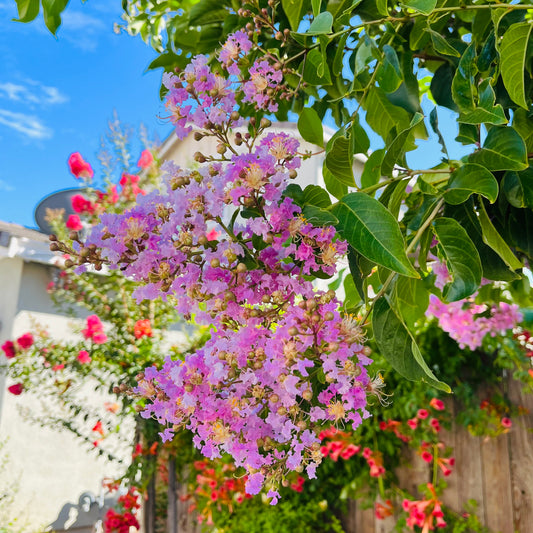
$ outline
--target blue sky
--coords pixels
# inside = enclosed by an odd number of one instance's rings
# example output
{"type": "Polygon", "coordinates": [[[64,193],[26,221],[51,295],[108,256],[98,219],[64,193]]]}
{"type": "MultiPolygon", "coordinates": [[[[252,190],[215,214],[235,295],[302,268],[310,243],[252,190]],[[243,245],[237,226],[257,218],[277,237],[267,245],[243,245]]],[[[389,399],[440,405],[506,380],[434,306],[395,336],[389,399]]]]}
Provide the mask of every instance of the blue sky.
{"type": "Polygon", "coordinates": [[[173,128],[157,116],[165,113],[159,99],[160,71],[144,71],[156,54],[139,38],[113,32],[113,22],[120,22],[120,2],[115,0],[91,0],[83,4],[78,0],[72,0],[64,14],[57,40],[47,31],[41,18],[28,25],[11,21],[17,14],[14,0],[0,0],[0,136],[0,220],[34,227],[33,208],[43,197],[57,190],[76,186],[75,179],[70,175],[66,162],[70,152],[78,151],[96,167],[100,141],[116,109],[121,122],[138,127],[142,121],[150,133],[156,133],[163,140],[173,128]]]}

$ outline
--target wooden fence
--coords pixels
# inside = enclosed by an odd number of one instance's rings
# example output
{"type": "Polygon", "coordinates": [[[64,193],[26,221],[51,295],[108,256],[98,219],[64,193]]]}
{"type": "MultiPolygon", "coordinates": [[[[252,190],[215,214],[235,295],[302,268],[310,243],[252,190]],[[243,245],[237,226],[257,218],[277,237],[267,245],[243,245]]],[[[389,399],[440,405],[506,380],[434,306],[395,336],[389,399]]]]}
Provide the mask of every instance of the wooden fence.
{"type": "MultiPolygon", "coordinates": [[[[525,407],[530,412],[514,421],[509,433],[493,438],[472,437],[465,427],[453,424],[450,431],[443,431],[443,441],[454,449],[455,465],[453,472],[447,480],[448,486],[443,495],[444,504],[458,513],[462,513],[464,505],[470,499],[476,500],[478,504],[476,513],[483,524],[495,533],[533,533],[533,395],[522,395],[520,383],[509,381],[506,393],[513,404],[525,407]]],[[[350,501],[347,514],[342,518],[346,533],[390,533],[397,522],[393,517],[383,520],[374,519],[374,509],[362,509],[356,501],[350,501]]],[[[409,466],[401,467],[397,473],[400,487],[415,495],[420,484],[429,482],[431,473],[427,464],[413,452],[406,459],[409,466]]],[[[193,515],[189,515],[186,510],[187,504],[179,502],[176,509],[169,514],[177,517],[177,533],[200,533],[193,515]]],[[[450,400],[447,407],[454,412],[459,409],[458,404],[450,400]]],[[[176,529],[169,527],[169,533],[175,533],[176,529]]],[[[401,509],[401,502],[396,502],[396,507],[401,509]]]]}

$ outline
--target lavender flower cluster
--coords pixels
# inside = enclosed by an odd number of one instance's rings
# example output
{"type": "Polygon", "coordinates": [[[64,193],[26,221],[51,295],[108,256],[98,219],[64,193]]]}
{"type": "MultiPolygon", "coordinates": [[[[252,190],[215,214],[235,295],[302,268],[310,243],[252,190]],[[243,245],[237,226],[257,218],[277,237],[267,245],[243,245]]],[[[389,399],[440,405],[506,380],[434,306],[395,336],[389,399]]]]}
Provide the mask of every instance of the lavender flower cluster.
{"type": "Polygon", "coordinates": [[[149,399],[143,417],[154,417],[167,427],[162,435],[169,440],[176,429],[185,427],[193,432],[195,445],[210,459],[228,453],[248,472],[247,493],[257,494],[265,484],[274,504],[279,496],[275,489],[289,471],[306,472],[312,478],[322,458],[318,434],[323,425],[359,425],[368,414],[365,408],[369,379],[365,367],[371,362],[360,325],[354,317],[343,315],[334,291],[316,291],[311,280],[317,274],[334,275],[338,259],[347,252],[347,244],[337,237],[334,227],[315,227],[304,219],[300,207],[282,194],[300,166],[297,140],[284,133],[264,133],[265,123],[244,136],[237,134],[232,143],[226,132],[239,121],[234,102],[253,100],[260,109],[271,109],[268,90],[279,74],[264,59],[249,69],[250,79],[230,89],[231,78],[239,75],[235,66],[252,47],[245,34],[240,32],[230,37],[218,57],[228,71],[228,79],[210,71],[205,57],[196,57],[181,76],[167,76],[168,106],[173,110],[178,136],[187,135],[191,122],[220,140],[219,158],[196,157],[201,164],[197,170],[185,170],[167,162],[164,189],[139,197],[137,205],[122,215],[103,214],[80,253],[89,249],[98,262],[122,269],[126,276],[142,282],[136,292],[138,300],[162,298],[173,300],[178,310],[198,323],[211,325],[211,338],[202,348],[180,360],[166,359],[162,368],[147,368],[136,391],[149,399]]]}

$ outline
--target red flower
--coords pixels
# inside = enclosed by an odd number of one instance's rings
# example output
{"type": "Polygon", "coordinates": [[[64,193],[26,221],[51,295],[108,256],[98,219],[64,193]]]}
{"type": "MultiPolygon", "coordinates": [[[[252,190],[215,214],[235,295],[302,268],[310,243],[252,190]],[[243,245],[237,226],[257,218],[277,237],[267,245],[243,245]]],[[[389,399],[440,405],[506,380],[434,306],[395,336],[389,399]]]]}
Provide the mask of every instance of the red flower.
{"type": "Polygon", "coordinates": [[[437,432],[439,432],[441,428],[440,429],[440,424],[438,420],[434,418],[432,418],[430,422],[431,427],[437,432]]]}
{"type": "Polygon", "coordinates": [[[92,178],[94,174],[94,171],[89,163],[85,162],[83,158],[79,152],[75,152],[70,155],[68,161],[68,165],[71,172],[76,178],[92,178]]]}
{"type": "Polygon", "coordinates": [[[502,427],[506,428],[510,428],[512,426],[512,422],[510,418],[506,417],[504,417],[501,419],[501,423],[502,427]]]}
{"type": "Polygon", "coordinates": [[[93,432],[96,432],[103,436],[104,435],[104,431],[103,426],[101,421],[98,421],[94,426],[92,429],[93,432]]]}
{"type": "Polygon", "coordinates": [[[91,214],[94,213],[94,206],[88,199],[78,193],[77,195],[72,196],[71,200],[71,204],[73,209],[76,213],[87,213],[91,214]]]}
{"type": "Polygon", "coordinates": [[[98,344],[102,344],[107,341],[107,337],[103,331],[103,325],[97,315],[90,315],[87,319],[87,327],[81,331],[86,339],[91,339],[94,343],[98,344]]]}
{"type": "Polygon", "coordinates": [[[77,215],[70,215],[67,220],[66,225],[67,228],[74,231],[78,231],[82,229],[83,227],[79,216],[77,215]]]}
{"type": "Polygon", "coordinates": [[[142,336],[152,337],[153,333],[151,328],[150,319],[145,319],[143,320],[139,320],[135,323],[134,328],[134,334],[137,339],[144,337],[142,336]]]}
{"type": "Polygon", "coordinates": [[[23,392],[24,388],[23,384],[19,383],[18,383],[8,387],[8,391],[12,394],[15,395],[19,395],[23,392]]]}
{"type": "Polygon", "coordinates": [[[375,517],[380,520],[382,520],[388,517],[393,515],[393,506],[391,500],[386,500],[383,504],[379,502],[375,502],[375,517]]]}
{"type": "Polygon", "coordinates": [[[9,340],[7,340],[1,347],[5,354],[6,358],[11,358],[15,357],[16,353],[16,351],[15,346],[13,342],[9,340]]]}
{"type": "Polygon", "coordinates": [[[430,402],[430,406],[434,408],[436,410],[441,411],[445,409],[445,407],[444,403],[440,400],[436,398],[432,398],[430,402]]]}
{"type": "Polygon", "coordinates": [[[34,339],[32,334],[30,333],[26,333],[17,339],[17,343],[22,349],[26,349],[32,346],[34,342],[34,339]]]}
{"type": "Polygon", "coordinates": [[[418,425],[418,420],[415,418],[407,420],[407,423],[412,430],[416,429],[418,425]]]}
{"type": "Polygon", "coordinates": [[[84,350],[80,350],[80,351],[77,357],[78,361],[82,364],[86,364],[91,362],[91,358],[88,352],[84,350]]]}
{"type": "Polygon", "coordinates": [[[150,167],[154,160],[152,153],[147,149],[146,149],[144,150],[143,150],[137,164],[138,167],[144,169],[150,167]]]}
{"type": "Polygon", "coordinates": [[[219,236],[220,235],[218,231],[214,229],[211,229],[206,235],[207,240],[210,241],[216,240],[219,236]]]}
{"type": "Polygon", "coordinates": [[[58,365],[54,365],[52,368],[53,371],[58,371],[64,369],[65,365],[63,364],[56,364],[58,365]]]}
{"type": "Polygon", "coordinates": [[[417,414],[417,417],[421,419],[425,419],[429,416],[429,412],[425,409],[420,409],[417,414]]]}

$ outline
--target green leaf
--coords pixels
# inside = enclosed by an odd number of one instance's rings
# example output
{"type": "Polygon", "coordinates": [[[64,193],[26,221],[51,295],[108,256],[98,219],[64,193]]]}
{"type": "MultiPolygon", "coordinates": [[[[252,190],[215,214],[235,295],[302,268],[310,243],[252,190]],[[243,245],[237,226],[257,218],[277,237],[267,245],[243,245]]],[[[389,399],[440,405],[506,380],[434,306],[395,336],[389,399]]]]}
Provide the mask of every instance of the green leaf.
{"type": "Polygon", "coordinates": [[[533,117],[530,116],[528,112],[520,108],[514,110],[512,127],[520,134],[526,145],[527,154],[533,152],[533,117]]]}
{"type": "Polygon", "coordinates": [[[454,79],[455,69],[450,63],[446,62],[437,69],[431,80],[430,89],[432,95],[436,103],[441,106],[446,107],[454,111],[458,111],[458,107],[455,102],[452,96],[452,84],[454,79]]]}
{"type": "Polygon", "coordinates": [[[459,122],[474,124],[481,124],[486,123],[498,125],[506,124],[508,122],[501,104],[494,105],[495,101],[495,95],[489,80],[487,79],[482,82],[478,88],[479,102],[479,107],[475,108],[476,109],[461,114],[459,118],[459,122]]]}
{"type": "Polygon", "coordinates": [[[429,293],[424,285],[424,281],[420,279],[408,278],[403,276],[397,278],[394,282],[391,292],[391,298],[394,303],[394,307],[398,310],[406,324],[409,328],[413,328],[416,321],[424,318],[426,310],[429,304],[429,293]]]}
{"type": "Polygon", "coordinates": [[[498,232],[492,223],[487,213],[483,202],[481,200],[480,204],[479,217],[479,221],[482,229],[483,241],[494,250],[509,267],[512,270],[516,270],[522,268],[522,264],[516,257],[500,234],[498,232]]]}
{"type": "Polygon", "coordinates": [[[410,119],[409,114],[403,109],[390,103],[382,89],[378,87],[374,87],[367,95],[364,101],[364,105],[366,110],[366,121],[371,128],[385,140],[395,127],[398,132],[409,127],[410,119]]]}
{"type": "Polygon", "coordinates": [[[327,85],[331,84],[331,77],[328,65],[320,51],[316,48],[313,48],[307,55],[304,66],[303,75],[304,80],[311,85],[327,85]]]}
{"type": "Polygon", "coordinates": [[[443,36],[429,27],[424,30],[430,34],[433,46],[436,52],[440,54],[455,57],[461,57],[461,53],[448,42],[443,36]]]}
{"type": "Polygon", "coordinates": [[[335,178],[324,164],[322,170],[323,177],[326,189],[331,195],[338,199],[340,199],[347,194],[348,188],[345,184],[335,178]]]}
{"type": "Polygon", "coordinates": [[[415,113],[409,127],[400,132],[388,147],[382,164],[381,171],[382,175],[391,175],[395,165],[405,152],[404,148],[410,133],[419,123],[423,121],[423,115],[419,113],[415,113]]]}
{"type": "Polygon", "coordinates": [[[475,164],[466,164],[452,173],[450,179],[447,190],[444,195],[446,202],[455,205],[465,202],[473,193],[480,194],[487,198],[493,204],[498,196],[498,182],[491,173],[485,167],[475,164]]]}
{"type": "Polygon", "coordinates": [[[331,206],[331,200],[326,190],[321,187],[317,185],[308,185],[303,191],[303,199],[305,204],[307,204],[322,208],[326,208],[331,206]]]}
{"type": "Polygon", "coordinates": [[[325,164],[332,175],[342,183],[348,186],[355,186],[355,181],[353,171],[353,162],[352,143],[351,139],[345,136],[340,136],[335,139],[331,148],[326,155],[325,164]]]}
{"type": "Polygon", "coordinates": [[[376,77],[379,86],[387,93],[392,93],[396,91],[403,81],[403,76],[396,51],[389,45],[385,45],[383,48],[383,56],[380,64],[377,70],[376,77]]]}
{"type": "Polygon", "coordinates": [[[378,13],[383,16],[388,16],[388,10],[387,8],[388,0],[375,0],[375,3],[378,13]]]}
{"type": "Polygon", "coordinates": [[[305,205],[302,211],[304,218],[310,223],[315,226],[335,226],[338,222],[337,218],[332,214],[329,210],[320,208],[313,205],[305,205]]]}
{"type": "Polygon", "coordinates": [[[369,62],[374,59],[374,53],[377,52],[377,48],[373,41],[365,34],[362,39],[360,39],[358,44],[357,49],[355,56],[354,72],[356,76],[363,72],[366,68],[369,62]]]}
{"type": "Polygon", "coordinates": [[[322,122],[317,113],[313,108],[304,108],[300,114],[298,121],[298,130],[303,139],[310,143],[323,147],[324,145],[324,139],[322,122]]]}
{"type": "Polygon", "coordinates": [[[353,275],[349,274],[345,277],[343,287],[344,285],[345,296],[343,306],[345,310],[352,309],[362,300],[358,292],[352,276],[353,275]]]}
{"type": "Polygon", "coordinates": [[[314,35],[327,34],[332,33],[333,16],[329,11],[325,11],[316,16],[312,22],[309,28],[305,33],[309,35],[314,35]]]}
{"type": "Polygon", "coordinates": [[[297,31],[304,14],[308,10],[309,2],[306,0],[282,0],[282,6],[285,13],[289,21],[291,27],[293,31],[297,31]]]}
{"type": "Polygon", "coordinates": [[[477,290],[481,282],[482,267],[478,251],[466,232],[456,220],[442,217],[437,219],[433,222],[434,232],[439,242],[439,246],[444,255],[448,269],[454,280],[443,288],[443,296],[448,302],[458,301],[471,295],[477,290]]]}
{"type": "Polygon", "coordinates": [[[333,62],[332,67],[332,72],[334,77],[338,77],[342,71],[343,66],[343,62],[345,51],[345,45],[348,37],[348,33],[344,33],[341,37],[339,41],[333,62]]]}
{"type": "Polygon", "coordinates": [[[224,6],[227,2],[216,0],[201,0],[191,7],[189,15],[189,22],[191,26],[201,26],[218,22],[223,22],[229,14],[229,12],[224,6]]]}
{"type": "Polygon", "coordinates": [[[302,207],[305,203],[305,199],[303,191],[299,185],[291,183],[284,189],[283,196],[291,198],[298,206],[302,207]]]}
{"type": "Polygon", "coordinates": [[[437,109],[435,106],[430,113],[430,125],[433,130],[437,136],[443,152],[446,156],[447,161],[449,157],[446,144],[442,134],[439,129],[438,124],[438,116],[437,109]]]}
{"type": "Polygon", "coordinates": [[[409,0],[402,2],[402,5],[406,7],[427,15],[429,15],[436,6],[438,0],[409,0]]]}
{"type": "Polygon", "coordinates": [[[378,183],[382,175],[381,171],[381,167],[385,153],[385,149],[378,149],[373,152],[369,155],[367,160],[364,165],[362,174],[361,179],[361,184],[362,188],[370,187],[378,183]]]}
{"type": "Polygon", "coordinates": [[[463,54],[460,60],[454,77],[452,83],[452,93],[453,99],[461,111],[469,111],[474,109],[475,74],[478,72],[475,66],[476,50],[475,43],[471,43],[463,54]]]}
{"type": "Polygon", "coordinates": [[[385,297],[378,298],[374,305],[372,320],[373,333],[380,352],[396,371],[407,379],[415,381],[421,380],[444,392],[451,392],[450,387],[437,379],[423,358],[411,334],[399,316],[392,308],[385,297]]]}
{"type": "Polygon", "coordinates": [[[533,26],[530,22],[524,22],[511,25],[503,36],[500,48],[500,63],[502,79],[505,86],[512,100],[524,109],[528,110],[524,81],[524,72],[530,34],[533,26]]]}
{"type": "Polygon", "coordinates": [[[312,10],[314,18],[315,17],[320,13],[321,1],[322,0],[311,0],[312,6],[312,10]]]}
{"type": "Polygon", "coordinates": [[[40,4],[39,0],[16,0],[17,7],[18,13],[18,19],[12,19],[19,22],[27,23],[32,21],[38,16],[40,9],[40,4]]]}
{"type": "Polygon", "coordinates": [[[348,194],[338,203],[333,206],[331,210],[339,221],[337,228],[341,234],[354,249],[371,261],[404,275],[414,277],[419,277],[406,255],[404,239],[397,221],[381,203],[365,194],[356,192],[348,194]]]}
{"type": "Polygon", "coordinates": [[[64,10],[69,0],[42,0],[43,14],[45,24],[51,33],[54,35],[56,34],[57,30],[61,24],[61,14],[64,10]]]}
{"type": "Polygon", "coordinates": [[[370,147],[370,141],[366,132],[364,128],[360,124],[359,119],[359,115],[357,115],[353,118],[352,125],[349,130],[350,132],[350,138],[352,139],[353,149],[353,154],[362,153],[366,155],[370,147]]]}
{"type": "Polygon", "coordinates": [[[488,133],[482,149],[474,153],[469,156],[469,161],[487,167],[490,171],[505,170],[523,170],[528,167],[527,153],[524,141],[516,131],[510,127],[492,127],[488,133]]]}
{"type": "Polygon", "coordinates": [[[529,168],[520,172],[507,172],[502,181],[502,188],[510,204],[518,208],[528,207],[533,210],[533,168],[529,168]]]}

